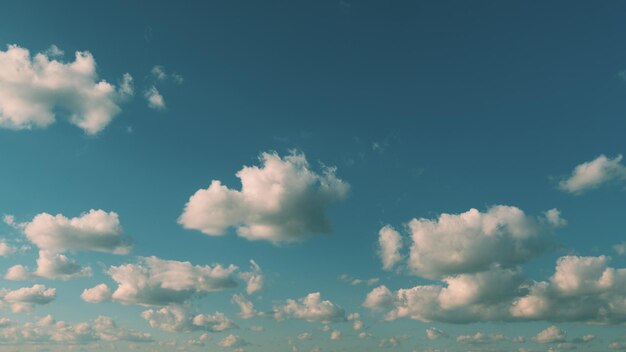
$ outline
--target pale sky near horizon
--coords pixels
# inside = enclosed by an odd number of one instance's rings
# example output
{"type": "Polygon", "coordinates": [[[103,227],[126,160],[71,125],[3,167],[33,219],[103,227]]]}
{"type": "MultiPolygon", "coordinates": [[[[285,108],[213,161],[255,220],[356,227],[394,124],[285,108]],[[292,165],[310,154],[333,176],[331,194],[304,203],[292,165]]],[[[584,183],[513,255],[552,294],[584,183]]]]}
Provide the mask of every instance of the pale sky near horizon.
{"type": "Polygon", "coordinates": [[[626,350],[626,160],[626,4],[621,2],[407,1],[297,1],[107,1],[6,1],[0,5],[0,156],[0,351],[506,351],[626,350]]]}

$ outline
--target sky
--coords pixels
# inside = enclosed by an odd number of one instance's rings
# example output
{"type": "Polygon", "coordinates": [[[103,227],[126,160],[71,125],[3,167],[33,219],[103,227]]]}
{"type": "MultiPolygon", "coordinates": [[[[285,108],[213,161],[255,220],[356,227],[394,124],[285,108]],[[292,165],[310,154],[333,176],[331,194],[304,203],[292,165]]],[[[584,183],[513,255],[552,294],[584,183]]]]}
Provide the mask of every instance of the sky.
{"type": "Polygon", "coordinates": [[[481,1],[134,1],[83,2],[5,1],[0,11],[0,351],[511,351],[626,350],[626,162],[622,156],[626,151],[626,4],[622,2],[555,1],[547,2],[481,1]]]}

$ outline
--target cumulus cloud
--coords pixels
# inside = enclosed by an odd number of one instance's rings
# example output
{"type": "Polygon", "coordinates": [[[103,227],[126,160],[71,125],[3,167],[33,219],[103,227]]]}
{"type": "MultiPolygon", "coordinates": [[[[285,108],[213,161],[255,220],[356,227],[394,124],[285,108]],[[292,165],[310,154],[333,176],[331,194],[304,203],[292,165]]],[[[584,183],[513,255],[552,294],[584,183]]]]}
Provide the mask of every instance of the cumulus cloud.
{"type": "Polygon", "coordinates": [[[462,335],[457,337],[456,340],[458,343],[471,344],[486,344],[493,343],[501,341],[506,340],[506,337],[502,334],[488,334],[481,332],[477,332],[472,335],[462,335]]]}
{"type": "Polygon", "coordinates": [[[217,264],[213,266],[205,265],[194,265],[190,263],[171,260],[165,260],[153,257],[140,257],[138,263],[113,266],[106,272],[118,285],[112,296],[113,300],[128,304],[151,305],[165,305],[184,302],[195,296],[211,292],[223,291],[237,286],[236,278],[238,269],[235,265],[224,266],[217,264]]]}
{"type": "Polygon", "coordinates": [[[604,155],[602,155],[591,161],[585,162],[575,167],[571,175],[566,179],[562,180],[559,184],[559,188],[564,191],[570,193],[579,194],[598,187],[603,184],[615,181],[621,181],[626,180],[626,166],[621,165],[622,155],[619,155],[614,158],[609,158],[604,155]]]}
{"type": "Polygon", "coordinates": [[[84,213],[77,217],[69,218],[61,214],[53,215],[46,213],[41,213],[35,216],[31,221],[17,224],[12,221],[7,222],[21,229],[29,240],[41,249],[53,252],[78,251],[90,251],[105,252],[117,254],[128,254],[131,249],[130,240],[123,235],[118,213],[92,209],[88,212],[84,213]]]}
{"type": "Polygon", "coordinates": [[[36,277],[54,279],[68,280],[73,278],[90,276],[92,275],[92,271],[90,267],[83,267],[75,261],[70,259],[64,255],[44,250],[40,250],[38,259],[37,260],[37,268],[33,275],[36,277]]]}
{"type": "Polygon", "coordinates": [[[98,303],[106,302],[111,300],[112,294],[110,288],[106,284],[102,283],[95,286],[91,288],[85,289],[82,293],[80,297],[86,302],[97,304],[98,303]]]}
{"type": "MultiPolygon", "coordinates": [[[[32,57],[29,51],[16,45],[9,45],[6,51],[0,50],[0,127],[15,129],[30,129],[34,127],[45,128],[56,121],[56,113],[59,109],[68,115],[69,122],[79,127],[86,133],[92,135],[102,131],[121,110],[119,104],[128,98],[128,88],[121,89],[103,80],[98,79],[95,60],[91,53],[84,51],[75,53],[74,61],[66,63],[54,58],[62,56],[63,52],[55,46],[32,57]]],[[[132,82],[132,76],[125,74],[121,85],[128,87],[132,82]]]]}
{"type": "Polygon", "coordinates": [[[148,103],[148,107],[157,110],[165,110],[166,106],[164,98],[155,86],[152,86],[144,92],[144,96],[148,103]]]}
{"type": "Polygon", "coordinates": [[[170,332],[188,332],[197,330],[219,332],[237,327],[232,321],[221,312],[216,312],[213,314],[204,314],[190,315],[187,309],[181,306],[172,305],[156,309],[150,309],[141,313],[141,317],[147,321],[151,327],[170,332]]]}
{"type": "Polygon", "coordinates": [[[407,318],[428,322],[466,323],[484,321],[531,321],[536,320],[617,324],[626,322],[626,269],[618,269],[608,266],[609,258],[604,256],[590,257],[564,256],[558,259],[554,273],[547,281],[531,282],[525,279],[519,270],[513,269],[493,268],[488,271],[471,274],[460,274],[444,278],[440,284],[420,285],[410,288],[392,291],[385,286],[380,286],[372,290],[363,302],[363,306],[384,313],[384,320],[407,318]]]}
{"type": "Polygon", "coordinates": [[[315,292],[307,295],[307,296],[297,300],[290,299],[286,301],[285,305],[274,307],[274,310],[276,319],[280,320],[286,317],[291,317],[311,322],[329,323],[346,320],[344,308],[343,309],[329,300],[322,300],[320,292],[315,292]]]}
{"type": "Polygon", "coordinates": [[[341,331],[337,330],[333,330],[330,335],[330,340],[340,340],[342,338],[342,334],[341,331]]]}
{"type": "Polygon", "coordinates": [[[220,348],[221,347],[228,348],[235,348],[247,345],[247,342],[238,336],[233,334],[230,334],[222,339],[219,343],[220,348]]]}
{"type": "Polygon", "coordinates": [[[201,189],[191,196],[178,221],[184,228],[198,230],[208,235],[215,236],[223,235],[230,226],[236,228],[238,235],[251,240],[266,240],[275,244],[301,241],[313,233],[328,233],[331,229],[325,214],[326,208],[332,203],[345,198],[349,188],[348,184],[336,177],[334,168],[325,167],[321,174],[312,171],[304,155],[295,152],[283,158],[275,153],[263,153],[260,158],[262,166],[244,166],[236,175],[241,181],[241,191],[230,189],[214,179],[208,189],[201,189]]]}
{"type": "Polygon", "coordinates": [[[50,303],[56,299],[56,288],[48,288],[40,283],[31,287],[20,288],[12,291],[4,289],[0,290],[0,303],[3,305],[8,305],[13,312],[27,312],[32,310],[35,305],[44,305],[50,303]]]}
{"type": "Polygon", "coordinates": [[[263,289],[264,281],[264,276],[260,267],[254,260],[250,260],[251,270],[248,272],[241,272],[240,276],[246,283],[246,292],[250,295],[255,293],[263,289]]]}
{"type": "Polygon", "coordinates": [[[239,307],[240,311],[239,316],[243,319],[250,319],[258,315],[258,313],[255,308],[252,302],[244,297],[244,296],[240,294],[236,294],[232,297],[231,301],[239,307]]]}
{"type": "Polygon", "coordinates": [[[153,340],[150,334],[129,329],[121,328],[109,317],[101,316],[90,322],[83,322],[75,324],[71,324],[61,321],[57,321],[51,316],[47,316],[36,322],[28,322],[23,324],[11,323],[0,326],[0,344],[21,346],[28,345],[44,345],[42,346],[84,344],[96,342],[105,342],[126,341],[135,343],[150,342],[153,340]]]}
{"type": "Polygon", "coordinates": [[[512,267],[523,263],[540,254],[550,247],[552,230],[565,224],[558,210],[554,209],[537,218],[526,215],[521,209],[511,206],[498,205],[490,208],[484,213],[474,209],[458,214],[441,214],[438,219],[413,219],[408,224],[412,239],[408,267],[414,275],[432,279],[438,279],[448,276],[463,273],[473,273],[487,270],[493,266],[512,267]]]}
{"type": "Polygon", "coordinates": [[[8,243],[5,239],[0,239],[0,257],[5,257],[10,255],[16,252],[16,248],[8,243]]]}
{"type": "Polygon", "coordinates": [[[390,226],[384,226],[379,232],[379,248],[380,246],[379,254],[382,261],[384,270],[391,270],[395,264],[399,262],[402,258],[400,251],[402,248],[402,239],[401,235],[390,226]]]}
{"type": "Polygon", "coordinates": [[[566,332],[553,325],[538,333],[534,338],[535,341],[539,343],[547,343],[564,342],[566,339],[566,332]]]}
{"type": "Polygon", "coordinates": [[[353,329],[356,331],[361,330],[363,326],[363,323],[362,323],[360,314],[355,312],[356,313],[352,313],[347,316],[347,320],[353,322],[353,329]]]}

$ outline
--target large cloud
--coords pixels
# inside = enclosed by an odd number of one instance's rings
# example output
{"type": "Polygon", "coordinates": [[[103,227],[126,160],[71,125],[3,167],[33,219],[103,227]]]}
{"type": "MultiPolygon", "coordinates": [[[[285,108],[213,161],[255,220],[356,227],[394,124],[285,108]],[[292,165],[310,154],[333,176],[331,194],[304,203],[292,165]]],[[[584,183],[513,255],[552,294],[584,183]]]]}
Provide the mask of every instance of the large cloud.
{"type": "Polygon", "coordinates": [[[345,197],[349,188],[348,184],[336,177],[334,168],[324,168],[321,174],[314,172],[303,154],[293,153],[283,158],[275,153],[263,153],[260,158],[262,166],[245,166],[236,175],[241,181],[241,191],[230,189],[214,179],[208,189],[201,189],[191,196],[178,222],[188,229],[196,229],[208,235],[216,236],[223,235],[228,227],[235,227],[239,235],[251,240],[266,240],[275,244],[300,241],[312,233],[328,233],[331,229],[325,214],[326,208],[332,203],[345,197]]]}
{"type": "Polygon", "coordinates": [[[87,134],[95,134],[103,130],[120,111],[119,104],[133,94],[132,77],[128,74],[124,75],[122,83],[117,87],[103,80],[99,80],[96,71],[96,62],[90,52],[76,52],[74,61],[66,63],[52,58],[62,53],[58,49],[36,54],[32,59],[29,50],[10,44],[5,52],[0,50],[0,127],[15,129],[29,129],[33,127],[46,127],[55,122],[58,109],[68,114],[69,122],[79,127],[87,134]]]}
{"type": "Polygon", "coordinates": [[[481,321],[514,321],[535,320],[577,322],[606,323],[614,324],[626,322],[626,270],[608,267],[609,258],[603,256],[589,257],[566,256],[558,259],[555,272],[547,281],[535,282],[527,282],[518,270],[494,268],[488,271],[470,274],[460,274],[444,278],[441,284],[421,285],[410,288],[392,291],[385,286],[380,286],[372,290],[367,296],[362,305],[376,311],[383,311],[385,320],[394,320],[400,318],[408,318],[428,322],[433,321],[455,323],[467,323],[481,321]]]}
{"type": "MultiPolygon", "coordinates": [[[[511,206],[498,205],[490,208],[484,213],[474,209],[458,214],[441,214],[438,219],[413,219],[408,224],[412,239],[412,243],[408,263],[409,270],[415,275],[432,279],[437,279],[461,273],[473,273],[487,270],[494,265],[505,267],[514,267],[545,251],[551,243],[551,231],[556,227],[562,226],[565,222],[560,216],[559,211],[555,209],[546,212],[544,217],[536,218],[526,215],[521,209],[511,206]]],[[[398,240],[389,241],[391,228],[385,226],[380,234],[380,242],[388,243],[388,261],[384,263],[385,268],[398,261],[398,240]]]]}
{"type": "Polygon", "coordinates": [[[596,188],[603,184],[614,181],[626,180],[626,166],[621,165],[622,155],[619,155],[612,159],[601,155],[595,159],[576,166],[569,178],[562,180],[559,184],[560,189],[570,193],[579,194],[585,191],[596,188]]]}
{"type": "Polygon", "coordinates": [[[3,305],[8,305],[13,312],[26,312],[32,310],[35,305],[44,305],[50,303],[56,299],[56,288],[48,288],[40,283],[31,287],[25,287],[14,290],[8,290],[4,289],[0,290],[0,303],[3,305]]]}
{"type": "Polygon", "coordinates": [[[189,263],[171,260],[163,260],[153,256],[139,258],[139,263],[113,266],[108,270],[108,274],[118,285],[112,296],[113,300],[128,304],[151,305],[165,305],[185,302],[195,296],[237,287],[238,269],[235,265],[223,266],[219,264],[212,266],[206,265],[202,266],[189,263]]]}
{"type": "Polygon", "coordinates": [[[35,216],[31,221],[13,225],[22,229],[27,238],[41,249],[53,252],[78,251],[89,251],[106,252],[118,254],[128,254],[131,248],[130,240],[122,234],[118,213],[92,209],[88,212],[84,213],[77,217],[69,218],[61,214],[53,215],[46,213],[41,213],[35,216]]]}
{"type": "Polygon", "coordinates": [[[284,305],[274,307],[275,317],[280,320],[287,316],[311,322],[316,322],[327,323],[347,320],[346,319],[344,309],[329,300],[322,300],[320,292],[315,292],[307,295],[307,296],[297,300],[289,299],[284,305]]]}

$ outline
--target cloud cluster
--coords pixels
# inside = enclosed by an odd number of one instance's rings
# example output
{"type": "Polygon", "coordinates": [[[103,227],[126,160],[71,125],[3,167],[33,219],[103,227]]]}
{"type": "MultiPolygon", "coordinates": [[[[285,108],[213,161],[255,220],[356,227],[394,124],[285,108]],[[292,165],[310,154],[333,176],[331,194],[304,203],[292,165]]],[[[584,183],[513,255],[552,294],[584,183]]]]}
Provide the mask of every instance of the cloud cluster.
{"type": "Polygon", "coordinates": [[[42,345],[47,346],[60,344],[63,345],[85,344],[97,342],[103,342],[126,341],[138,343],[154,341],[150,334],[133,330],[121,328],[109,317],[101,316],[90,322],[83,322],[75,324],[71,324],[61,321],[55,321],[53,317],[49,315],[33,323],[29,322],[23,324],[19,324],[11,322],[0,326],[0,345],[15,345],[19,346],[30,345],[42,345]]]}
{"type": "Polygon", "coordinates": [[[69,122],[79,127],[86,133],[92,135],[102,131],[121,110],[118,105],[133,94],[133,79],[129,74],[125,74],[119,87],[98,79],[95,59],[90,52],[76,52],[73,62],[65,63],[54,58],[62,56],[62,51],[53,46],[48,51],[31,56],[29,51],[16,45],[9,45],[6,51],[0,50],[0,127],[15,129],[29,129],[35,127],[44,128],[55,122],[58,109],[68,114],[69,122]]]}
{"type": "Polygon", "coordinates": [[[16,265],[9,268],[5,276],[6,280],[25,280],[38,278],[67,280],[80,277],[92,276],[92,271],[90,267],[83,267],[74,260],[70,259],[65,255],[44,250],[40,250],[37,262],[37,267],[34,272],[30,272],[26,266],[20,265],[16,265]]]}
{"type": "Polygon", "coordinates": [[[349,188],[348,184],[336,177],[334,168],[325,167],[321,174],[314,172],[303,154],[293,153],[283,158],[275,153],[263,153],[260,158],[262,166],[244,166],[236,175],[241,181],[241,191],[230,189],[214,179],[208,189],[200,189],[191,196],[178,221],[184,228],[198,230],[208,235],[215,236],[223,235],[229,227],[235,227],[239,236],[252,240],[266,240],[275,244],[301,241],[313,233],[330,233],[330,225],[325,214],[326,208],[332,203],[345,198],[349,188]]]}
{"type": "Polygon", "coordinates": [[[607,323],[615,324],[626,322],[626,269],[618,269],[608,266],[609,258],[604,256],[592,257],[564,256],[558,259],[554,273],[547,281],[535,282],[526,281],[518,270],[500,268],[478,273],[452,276],[443,279],[443,284],[419,285],[411,288],[392,291],[385,286],[380,286],[372,290],[367,296],[363,305],[373,310],[385,312],[384,319],[389,320],[408,318],[428,322],[434,321],[454,323],[466,323],[482,321],[521,321],[536,320],[576,322],[607,323]]]}
{"type": "Polygon", "coordinates": [[[564,191],[570,193],[579,194],[598,187],[603,184],[615,181],[622,181],[626,180],[626,167],[621,163],[623,156],[619,155],[614,158],[609,158],[604,155],[602,155],[591,161],[585,162],[575,167],[571,175],[559,183],[559,188],[564,191]]]}
{"type": "Polygon", "coordinates": [[[200,330],[205,331],[219,332],[228,330],[236,327],[233,321],[220,312],[216,312],[213,314],[204,314],[190,315],[187,309],[176,305],[172,305],[156,309],[150,309],[142,312],[141,317],[147,321],[151,327],[170,332],[187,332],[200,330]]]}
{"type": "Polygon", "coordinates": [[[165,260],[153,257],[140,257],[137,263],[110,267],[107,273],[118,285],[117,289],[113,292],[112,299],[127,304],[152,305],[160,305],[179,304],[189,300],[193,297],[211,292],[223,291],[238,286],[237,280],[238,269],[235,265],[224,266],[217,264],[213,266],[207,265],[194,265],[190,263],[171,260],[165,260]]]}
{"type": "Polygon", "coordinates": [[[334,303],[328,300],[322,300],[320,292],[314,292],[298,300],[288,299],[284,305],[274,307],[275,318],[281,320],[287,317],[313,322],[328,323],[342,321],[346,320],[345,311],[340,307],[334,303]]]}
{"type": "Polygon", "coordinates": [[[13,312],[27,312],[32,310],[35,305],[44,305],[50,303],[56,299],[56,288],[47,288],[45,285],[37,284],[31,287],[25,287],[14,290],[0,289],[0,306],[9,306],[13,312]]]}

